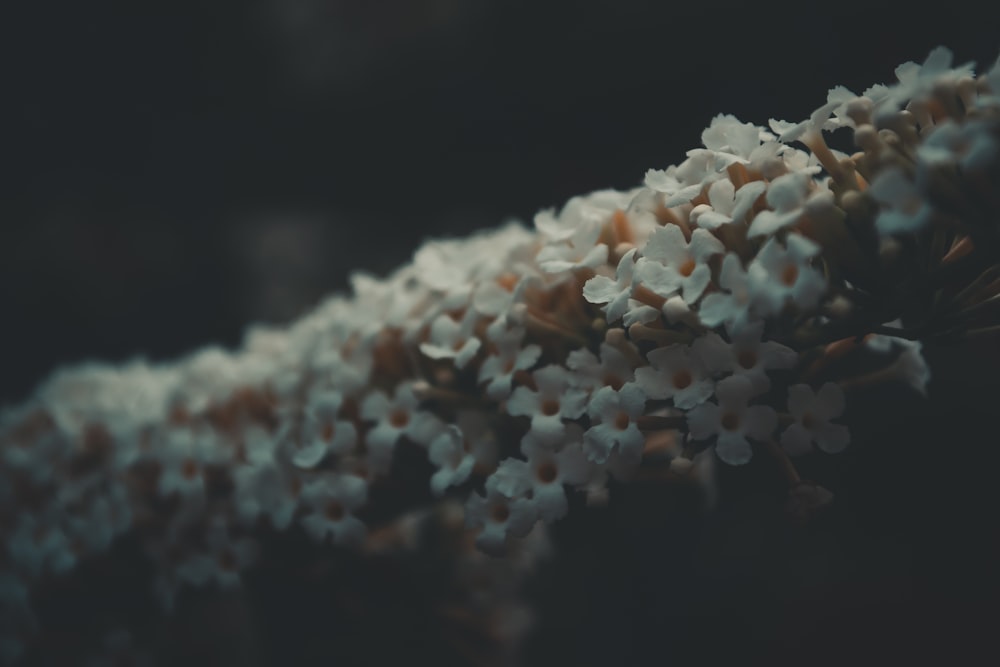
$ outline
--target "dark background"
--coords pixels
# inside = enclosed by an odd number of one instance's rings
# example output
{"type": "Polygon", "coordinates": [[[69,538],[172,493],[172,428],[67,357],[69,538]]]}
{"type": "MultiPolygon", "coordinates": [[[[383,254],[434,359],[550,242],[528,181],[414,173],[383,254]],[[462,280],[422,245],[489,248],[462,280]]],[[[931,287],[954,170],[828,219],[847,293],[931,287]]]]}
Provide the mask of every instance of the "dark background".
{"type": "MultiPolygon", "coordinates": [[[[5,45],[3,161],[7,168],[0,190],[0,405],[22,400],[55,367],[84,360],[169,359],[208,343],[236,346],[250,321],[285,322],[306,311],[358,269],[384,273],[408,259],[420,239],[491,226],[601,187],[629,188],[641,182],[646,169],[680,162],[718,112],[763,125],[771,117],[797,121],[824,102],[827,89],[840,83],[858,92],[875,82],[891,82],[895,66],[942,44],[986,70],[1000,51],[998,33],[986,18],[954,1],[931,11],[877,3],[687,3],[596,0],[230,0],[113,2],[65,0],[4,9],[5,45]]],[[[879,395],[862,400],[855,419],[869,427],[843,458],[811,462],[815,476],[839,491],[836,511],[805,533],[780,521],[781,494],[757,493],[748,481],[771,474],[760,461],[733,483],[720,511],[708,522],[652,510],[670,504],[642,485],[627,490],[606,512],[578,511],[556,530],[563,553],[531,585],[543,620],[528,646],[531,664],[665,663],[822,664],[971,664],[997,621],[995,500],[990,475],[998,461],[992,403],[997,384],[965,383],[962,369],[936,374],[930,404],[907,396],[890,405],[879,395]]]]}

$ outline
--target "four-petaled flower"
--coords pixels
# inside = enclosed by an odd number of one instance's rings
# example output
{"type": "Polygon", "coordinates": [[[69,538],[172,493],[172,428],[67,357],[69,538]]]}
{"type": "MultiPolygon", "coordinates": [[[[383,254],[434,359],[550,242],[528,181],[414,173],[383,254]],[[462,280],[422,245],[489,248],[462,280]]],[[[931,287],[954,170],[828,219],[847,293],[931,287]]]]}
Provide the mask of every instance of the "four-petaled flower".
{"type": "Polygon", "coordinates": [[[717,435],[716,452],[720,459],[732,465],[746,464],[752,458],[752,451],[748,437],[761,441],[772,436],[778,418],[773,408],[765,405],[748,405],[754,391],[749,379],[741,375],[732,375],[717,383],[715,392],[719,404],[705,402],[691,409],[686,415],[691,437],[696,440],[704,440],[717,435]]]}
{"type": "Polygon", "coordinates": [[[820,450],[829,453],[837,453],[843,450],[849,442],[849,432],[845,425],[829,423],[831,419],[838,417],[843,413],[845,400],[843,391],[836,383],[827,382],[815,393],[807,384],[798,384],[790,386],[788,392],[788,409],[795,421],[782,433],[781,444],[790,454],[797,455],[810,451],[810,443],[815,443],[820,450]]]}

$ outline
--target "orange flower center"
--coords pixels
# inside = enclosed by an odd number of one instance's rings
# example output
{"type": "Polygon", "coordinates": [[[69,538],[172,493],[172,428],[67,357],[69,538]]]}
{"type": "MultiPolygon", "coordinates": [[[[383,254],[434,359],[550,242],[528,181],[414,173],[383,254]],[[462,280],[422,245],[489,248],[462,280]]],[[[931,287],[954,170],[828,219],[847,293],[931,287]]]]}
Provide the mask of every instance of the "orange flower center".
{"type": "Polygon", "coordinates": [[[542,483],[549,484],[556,480],[558,476],[558,470],[556,464],[552,461],[545,461],[536,468],[536,476],[542,483]]]}
{"type": "Polygon", "coordinates": [[[788,264],[781,273],[781,281],[785,286],[789,287],[793,286],[796,282],[799,274],[799,270],[797,266],[793,264],[788,264]]]}
{"type": "Polygon", "coordinates": [[[398,429],[403,428],[409,423],[409,416],[408,412],[402,409],[396,409],[389,415],[389,423],[394,427],[398,429]]]}
{"type": "Polygon", "coordinates": [[[685,368],[676,372],[673,376],[672,381],[675,387],[680,390],[684,389],[691,385],[693,378],[691,372],[685,368]]]}
{"type": "Polygon", "coordinates": [[[509,507],[503,503],[497,503],[491,507],[491,517],[495,522],[500,523],[506,522],[510,515],[509,507]]]}
{"type": "Polygon", "coordinates": [[[722,428],[728,431],[736,431],[739,427],[739,414],[728,412],[722,415],[721,420],[721,424],[722,428]]]}
{"type": "Polygon", "coordinates": [[[194,459],[188,458],[181,464],[180,470],[182,477],[188,480],[192,480],[197,477],[200,471],[199,465],[194,459]]]}
{"type": "Polygon", "coordinates": [[[740,366],[745,369],[753,369],[757,364],[758,358],[756,352],[750,348],[739,352],[737,359],[740,366]]]}
{"type": "Polygon", "coordinates": [[[332,441],[335,431],[333,422],[325,422],[321,430],[321,437],[324,441],[328,442],[332,441]]]}
{"type": "Polygon", "coordinates": [[[541,411],[544,416],[553,416],[559,414],[560,410],[560,405],[558,400],[554,399],[545,399],[541,405],[541,411]]]}
{"type": "Polygon", "coordinates": [[[334,500],[327,504],[325,510],[325,514],[327,518],[335,522],[340,521],[346,516],[346,511],[342,504],[338,501],[334,500]]]}

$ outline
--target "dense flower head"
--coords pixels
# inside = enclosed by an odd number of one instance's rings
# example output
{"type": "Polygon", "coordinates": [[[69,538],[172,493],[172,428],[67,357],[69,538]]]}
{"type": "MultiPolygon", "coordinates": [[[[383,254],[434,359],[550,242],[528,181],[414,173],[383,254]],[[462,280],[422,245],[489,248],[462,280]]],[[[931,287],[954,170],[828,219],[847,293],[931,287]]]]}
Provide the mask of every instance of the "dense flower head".
{"type": "Polygon", "coordinates": [[[428,241],[410,263],[384,279],[356,274],[351,297],[337,296],[286,329],[253,329],[238,352],[212,348],[172,364],[89,365],[57,373],[25,404],[0,414],[0,619],[16,623],[26,612],[33,583],[107,550],[118,535],[133,530],[160,571],[157,586],[171,594],[182,584],[232,586],[256,559],[255,540],[262,523],[278,531],[301,530],[317,541],[362,549],[376,526],[390,521],[391,494],[461,499],[476,546],[491,554],[508,553],[520,539],[565,515],[574,489],[597,498],[611,476],[662,464],[676,472],[706,452],[731,465],[742,465],[755,456],[838,452],[849,444],[847,389],[872,380],[902,381],[924,391],[928,371],[912,338],[955,337],[994,326],[984,302],[1000,293],[996,273],[1000,202],[996,196],[1000,163],[1000,93],[996,68],[977,79],[970,64],[952,68],[950,51],[937,48],[924,63],[900,66],[896,85],[873,87],[860,96],[836,87],[825,104],[801,124],[772,120],[767,128],[718,115],[682,163],[646,173],[642,185],[626,192],[598,191],[536,215],[533,230],[516,223],[466,238],[428,241]],[[822,133],[844,128],[853,132],[859,152],[849,155],[828,148],[822,133]],[[418,490],[392,482],[419,456],[431,471],[418,490]],[[663,462],[661,441],[678,443],[663,462]]]}

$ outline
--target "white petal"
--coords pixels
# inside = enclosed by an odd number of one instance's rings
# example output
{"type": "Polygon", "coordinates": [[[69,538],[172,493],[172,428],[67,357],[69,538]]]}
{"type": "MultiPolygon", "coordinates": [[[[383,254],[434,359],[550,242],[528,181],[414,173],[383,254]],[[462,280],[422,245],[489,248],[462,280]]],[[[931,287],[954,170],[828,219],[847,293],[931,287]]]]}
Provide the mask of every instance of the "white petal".
{"type": "Polygon", "coordinates": [[[705,378],[693,382],[682,390],[679,390],[674,393],[673,400],[674,406],[681,409],[689,409],[705,402],[714,392],[715,388],[715,384],[710,378],[705,378]]]}
{"type": "Polygon", "coordinates": [[[588,302],[596,304],[604,304],[613,300],[621,291],[616,281],[608,277],[597,275],[589,279],[585,284],[583,288],[583,296],[588,302]]]}
{"type": "Polygon", "coordinates": [[[838,417],[843,413],[845,406],[845,396],[843,391],[839,384],[831,382],[826,382],[819,390],[816,395],[817,403],[814,409],[817,417],[826,420],[838,417]]]}
{"type": "Polygon", "coordinates": [[[674,385],[669,374],[651,367],[643,367],[635,370],[635,375],[636,381],[650,398],[655,399],[664,399],[672,397],[675,391],[674,385]]]}
{"type": "Polygon", "coordinates": [[[707,230],[703,229],[695,229],[692,233],[692,237],[690,245],[690,253],[697,261],[702,262],[713,255],[725,253],[725,247],[720,240],[707,230]]]}
{"type": "Polygon", "coordinates": [[[821,450],[827,453],[833,454],[841,452],[846,448],[850,441],[850,435],[847,427],[840,424],[832,424],[828,423],[821,426],[813,433],[817,446],[821,450]]]}
{"type": "Polygon", "coordinates": [[[716,447],[716,452],[719,458],[726,463],[732,465],[742,465],[748,463],[752,457],[752,450],[750,444],[744,436],[737,432],[725,431],[719,435],[716,447]]]}
{"type": "Polygon", "coordinates": [[[718,405],[711,403],[702,403],[689,411],[685,414],[691,437],[696,440],[703,440],[710,437],[719,431],[721,411],[718,405]]]}
{"type": "Polygon", "coordinates": [[[513,416],[533,416],[539,408],[539,398],[538,394],[523,386],[515,389],[506,403],[506,409],[508,413],[513,416]]]}
{"type": "Polygon", "coordinates": [[[707,264],[699,264],[683,283],[683,298],[689,304],[694,303],[702,294],[710,282],[711,278],[711,270],[707,264]]]}
{"type": "Polygon", "coordinates": [[[584,435],[584,442],[583,447],[590,461],[600,464],[606,463],[615,444],[615,438],[617,434],[617,429],[610,424],[606,423],[599,423],[588,429],[584,435]]]}
{"type": "Polygon", "coordinates": [[[317,439],[305,446],[297,449],[292,457],[292,463],[301,468],[313,468],[323,459],[328,450],[327,444],[325,441],[317,439]]]}
{"type": "Polygon", "coordinates": [[[797,384],[789,387],[787,404],[789,413],[797,419],[801,419],[806,412],[811,409],[815,398],[813,391],[807,384],[797,384]]]}
{"type": "Polygon", "coordinates": [[[540,441],[546,444],[556,444],[565,433],[565,428],[560,415],[546,415],[536,414],[532,416],[531,427],[531,431],[540,441]]]}
{"type": "Polygon", "coordinates": [[[630,417],[635,418],[643,414],[645,410],[646,398],[645,393],[640,386],[634,383],[627,383],[618,391],[618,400],[621,407],[630,417]]]}
{"type": "Polygon", "coordinates": [[[540,518],[548,522],[552,522],[565,516],[568,510],[568,503],[565,491],[562,484],[554,483],[537,488],[534,493],[534,499],[540,518]]]}

